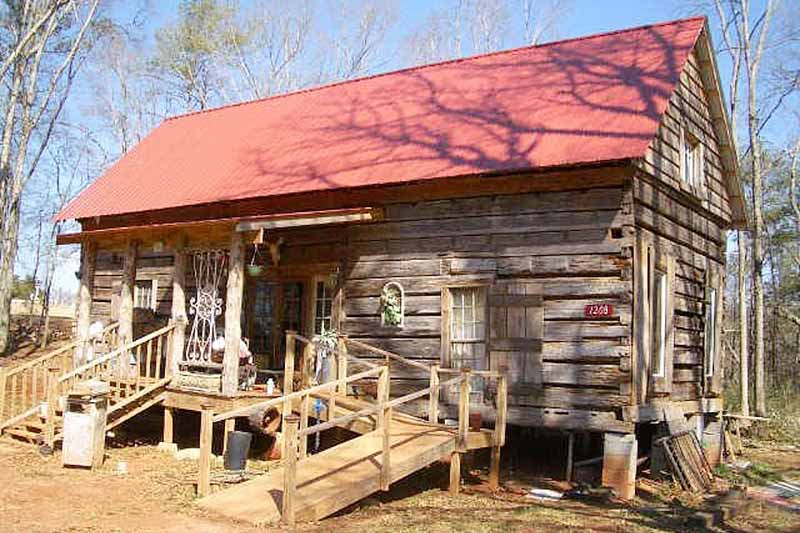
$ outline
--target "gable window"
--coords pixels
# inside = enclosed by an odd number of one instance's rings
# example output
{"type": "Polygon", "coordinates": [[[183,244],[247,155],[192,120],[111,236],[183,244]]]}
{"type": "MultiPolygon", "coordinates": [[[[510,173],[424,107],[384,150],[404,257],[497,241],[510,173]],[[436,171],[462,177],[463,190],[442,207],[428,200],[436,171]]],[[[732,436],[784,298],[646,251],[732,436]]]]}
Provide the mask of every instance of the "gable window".
{"type": "Polygon", "coordinates": [[[682,145],[681,150],[682,154],[681,169],[681,181],[692,187],[700,185],[703,171],[703,159],[702,146],[697,137],[684,130],[682,136],[682,145]]]}
{"type": "Polygon", "coordinates": [[[705,340],[706,344],[705,357],[705,377],[712,378],[715,372],[717,341],[717,288],[710,287],[708,290],[708,300],[706,304],[706,335],[705,340]]]}
{"type": "Polygon", "coordinates": [[[316,279],[314,283],[314,293],[315,297],[314,314],[314,334],[320,334],[324,331],[330,331],[333,327],[332,315],[334,291],[334,285],[331,279],[327,277],[316,279]]]}
{"type": "Polygon", "coordinates": [[[652,311],[651,311],[653,331],[652,335],[653,343],[652,355],[653,353],[652,367],[653,377],[662,378],[666,376],[668,334],[667,311],[668,277],[666,273],[655,269],[654,274],[653,286],[652,311]]]}
{"type": "Polygon", "coordinates": [[[134,289],[134,308],[149,309],[155,311],[157,306],[157,280],[137,280],[134,289]]]}

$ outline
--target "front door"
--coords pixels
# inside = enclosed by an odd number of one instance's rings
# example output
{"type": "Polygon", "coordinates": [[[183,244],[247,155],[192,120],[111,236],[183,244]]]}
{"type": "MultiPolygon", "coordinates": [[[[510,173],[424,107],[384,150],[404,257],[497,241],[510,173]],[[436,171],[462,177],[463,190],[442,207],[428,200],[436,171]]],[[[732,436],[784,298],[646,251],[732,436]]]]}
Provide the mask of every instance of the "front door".
{"type": "Polygon", "coordinates": [[[300,281],[285,281],[257,278],[252,280],[248,289],[250,306],[247,323],[250,342],[250,349],[254,356],[257,367],[262,370],[269,369],[280,370],[283,366],[283,355],[285,351],[285,334],[287,330],[303,331],[303,290],[304,284],[300,281]]]}

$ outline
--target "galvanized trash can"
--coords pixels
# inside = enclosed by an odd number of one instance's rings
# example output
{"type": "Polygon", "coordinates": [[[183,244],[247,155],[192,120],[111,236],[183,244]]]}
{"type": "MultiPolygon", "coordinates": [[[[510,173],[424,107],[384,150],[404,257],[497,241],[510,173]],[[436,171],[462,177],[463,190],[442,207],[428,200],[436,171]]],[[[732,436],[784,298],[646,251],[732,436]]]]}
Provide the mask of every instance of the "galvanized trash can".
{"type": "Polygon", "coordinates": [[[110,390],[108,383],[96,380],[91,380],[78,384],[67,396],[63,425],[63,443],[62,466],[80,466],[94,468],[102,466],[104,456],[106,419],[108,402],[108,397],[110,390]]]}

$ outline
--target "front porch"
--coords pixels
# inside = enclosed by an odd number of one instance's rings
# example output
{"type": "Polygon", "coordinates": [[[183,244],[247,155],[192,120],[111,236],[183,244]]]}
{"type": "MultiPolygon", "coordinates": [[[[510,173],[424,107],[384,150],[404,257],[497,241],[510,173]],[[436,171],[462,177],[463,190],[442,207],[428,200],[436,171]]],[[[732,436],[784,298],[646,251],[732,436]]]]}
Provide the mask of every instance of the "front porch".
{"type": "MultiPolygon", "coordinates": [[[[220,403],[248,397],[265,397],[268,381],[276,393],[283,374],[286,332],[294,331],[309,338],[338,329],[342,311],[340,276],[344,260],[335,254],[304,261],[302,241],[312,238],[319,225],[347,224],[372,220],[373,209],[346,210],[304,215],[298,213],[237,222],[187,223],[164,227],[141,227],[110,231],[97,230],[59,237],[59,243],[79,242],[83,243],[76,340],[80,346],[90,341],[90,324],[105,317],[119,323],[119,339],[121,344],[170,324],[173,328],[164,364],[172,380],[170,386],[174,406],[196,404],[201,396],[220,403]],[[122,275],[106,282],[100,270],[107,262],[122,275]],[[284,233],[292,233],[292,246],[284,251],[284,233]],[[177,399],[179,392],[192,392],[183,399],[177,399]],[[103,296],[109,304],[97,301],[103,296]]],[[[84,358],[78,349],[76,359],[84,358]]]]}

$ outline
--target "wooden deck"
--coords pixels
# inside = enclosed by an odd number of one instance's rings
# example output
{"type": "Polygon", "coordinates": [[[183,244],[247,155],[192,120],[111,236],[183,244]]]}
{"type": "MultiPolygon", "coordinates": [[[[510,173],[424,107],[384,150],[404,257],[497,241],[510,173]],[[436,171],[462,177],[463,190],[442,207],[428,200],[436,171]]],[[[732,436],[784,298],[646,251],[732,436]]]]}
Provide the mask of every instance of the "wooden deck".
{"type": "MultiPolygon", "coordinates": [[[[371,431],[344,443],[297,462],[297,500],[296,517],[298,521],[311,521],[321,519],[380,490],[382,432],[371,431]]],[[[390,428],[391,470],[390,481],[395,482],[437,461],[449,458],[456,446],[456,430],[401,418],[392,421],[390,428]]],[[[280,522],[283,497],[284,469],[281,467],[236,487],[213,494],[200,500],[199,505],[205,509],[233,519],[258,525],[273,524],[280,522]]],[[[471,440],[477,444],[485,432],[480,432],[471,440]]]]}

